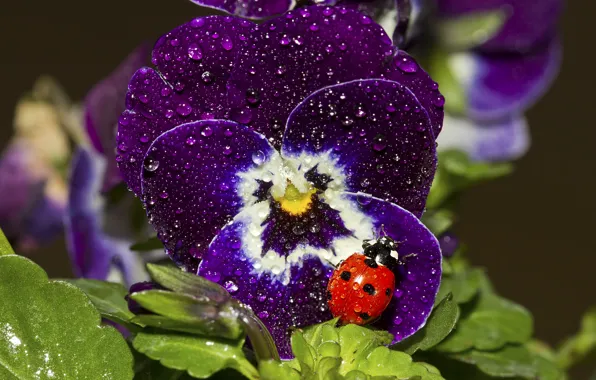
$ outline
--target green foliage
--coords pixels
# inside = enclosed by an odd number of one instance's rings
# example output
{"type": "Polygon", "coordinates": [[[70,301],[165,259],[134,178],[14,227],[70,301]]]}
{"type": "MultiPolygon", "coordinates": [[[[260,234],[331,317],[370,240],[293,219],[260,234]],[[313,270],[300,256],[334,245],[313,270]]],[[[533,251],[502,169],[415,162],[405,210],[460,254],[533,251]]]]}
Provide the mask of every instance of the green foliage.
{"type": "Polygon", "coordinates": [[[439,209],[453,194],[473,185],[510,174],[513,169],[512,163],[499,163],[477,162],[470,160],[466,153],[456,150],[440,151],[437,170],[427,201],[427,207],[430,209],[439,209]]]}
{"type": "Polygon", "coordinates": [[[1,229],[0,230],[0,256],[5,255],[14,255],[15,253],[12,247],[8,241],[8,240],[1,229]]]}
{"type": "Polygon", "coordinates": [[[507,19],[507,15],[505,11],[498,9],[490,11],[470,13],[462,16],[444,19],[436,22],[436,40],[440,48],[451,51],[458,51],[470,49],[480,45],[488,40],[497,33],[502,27],[507,19]]]}
{"type": "Polygon", "coordinates": [[[146,355],[151,359],[158,360],[166,367],[178,370],[185,370],[193,377],[203,379],[208,378],[215,373],[224,369],[233,368],[250,379],[258,379],[258,373],[254,366],[246,359],[242,350],[244,339],[232,340],[213,339],[208,337],[166,333],[149,333],[141,332],[133,339],[133,347],[138,351],[146,355]]]}
{"type": "Polygon", "coordinates": [[[584,314],[579,332],[562,343],[556,354],[557,363],[563,368],[568,368],[578,363],[588,356],[592,352],[596,350],[596,306],[584,314]]]}
{"type": "Polygon", "coordinates": [[[279,363],[273,362],[261,362],[259,367],[262,378],[267,379],[275,379],[330,380],[359,379],[366,380],[399,379],[439,380],[443,378],[435,367],[426,363],[414,362],[411,356],[405,353],[388,349],[385,345],[391,343],[393,337],[385,331],[376,330],[351,324],[346,326],[336,327],[337,319],[312,326],[303,330],[296,330],[292,336],[292,349],[296,357],[293,361],[279,363]]]}
{"type": "Polygon", "coordinates": [[[459,318],[460,311],[458,305],[453,299],[453,295],[449,293],[433,310],[427,321],[426,325],[416,333],[410,337],[396,344],[392,348],[409,354],[413,354],[419,350],[428,350],[434,347],[445,339],[453,330],[459,318]]]}
{"type": "Polygon", "coordinates": [[[62,379],[96,379],[100,377],[118,380],[123,379],[132,379],[133,375],[132,355],[125,341],[117,330],[108,326],[100,327],[100,317],[87,296],[75,286],[62,281],[49,281],[43,269],[24,257],[13,255],[0,256],[0,297],[3,303],[0,309],[0,378],[8,380],[13,379],[53,378],[62,379]]]}
{"type": "Polygon", "coordinates": [[[164,249],[163,243],[155,236],[154,236],[142,241],[138,242],[130,246],[130,250],[133,251],[144,252],[156,250],[160,249],[164,249]]]}
{"type": "Polygon", "coordinates": [[[437,48],[430,53],[429,57],[426,57],[426,63],[424,66],[431,75],[434,80],[439,84],[441,92],[446,99],[445,106],[445,110],[451,114],[457,115],[461,115],[465,113],[467,101],[467,95],[465,92],[463,84],[458,79],[449,65],[449,53],[443,49],[437,48]]]}

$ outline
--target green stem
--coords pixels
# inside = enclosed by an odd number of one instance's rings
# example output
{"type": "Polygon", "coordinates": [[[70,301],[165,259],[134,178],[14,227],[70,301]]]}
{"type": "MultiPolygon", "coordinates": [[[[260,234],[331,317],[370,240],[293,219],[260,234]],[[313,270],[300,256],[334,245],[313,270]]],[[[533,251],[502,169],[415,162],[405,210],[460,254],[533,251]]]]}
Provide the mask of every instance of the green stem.
{"type": "Polygon", "coordinates": [[[247,306],[237,301],[235,308],[239,313],[238,318],[249,338],[258,362],[270,360],[281,361],[274,341],[266,326],[262,322],[247,306]]]}

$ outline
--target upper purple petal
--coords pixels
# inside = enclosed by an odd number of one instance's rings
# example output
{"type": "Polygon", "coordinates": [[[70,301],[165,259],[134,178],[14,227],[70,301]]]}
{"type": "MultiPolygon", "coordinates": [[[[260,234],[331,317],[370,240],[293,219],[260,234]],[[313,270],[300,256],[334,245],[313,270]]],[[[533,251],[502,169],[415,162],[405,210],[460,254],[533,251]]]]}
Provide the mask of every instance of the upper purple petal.
{"type": "Polygon", "coordinates": [[[96,151],[104,155],[108,163],[103,186],[104,190],[109,189],[122,180],[116,165],[115,156],[117,121],[124,109],[124,104],[129,82],[135,71],[149,62],[150,45],[145,44],[140,46],[135,50],[107,77],[92,88],[86,97],[84,103],[84,114],[85,126],[90,140],[96,151]]]}
{"type": "Polygon", "coordinates": [[[289,0],[205,0],[191,0],[192,2],[202,6],[213,8],[227,12],[236,16],[253,19],[261,19],[281,14],[289,10],[293,2],[289,0]]]}
{"type": "Polygon", "coordinates": [[[153,51],[152,61],[157,69],[141,68],[130,81],[126,104],[127,110],[120,119],[118,127],[118,165],[127,184],[136,194],[140,196],[140,177],[143,158],[152,141],[164,132],[180,124],[197,120],[223,118],[227,110],[227,92],[226,85],[240,46],[244,44],[253,24],[247,21],[231,17],[211,16],[196,19],[177,28],[160,38],[153,51]]]}
{"type": "Polygon", "coordinates": [[[504,118],[514,114],[519,114],[532,105],[550,86],[559,71],[562,56],[560,40],[555,39],[543,49],[536,51],[532,54],[494,54],[470,53],[472,66],[469,72],[472,76],[466,84],[466,93],[468,100],[468,107],[467,112],[472,118],[480,120],[491,120],[504,118]]]}
{"type": "Polygon", "coordinates": [[[534,46],[554,36],[557,21],[563,8],[563,0],[542,0],[538,1],[524,0],[437,0],[439,12],[445,17],[455,17],[475,12],[498,10],[504,11],[508,17],[500,31],[493,37],[482,45],[482,50],[487,51],[512,52],[524,52],[532,50],[534,46]]]}
{"type": "Polygon", "coordinates": [[[360,80],[327,87],[314,93],[304,100],[290,115],[282,146],[282,155],[289,157],[299,156],[304,152],[312,154],[328,154],[343,171],[346,191],[365,192],[397,204],[418,216],[422,214],[436,167],[435,143],[430,120],[426,112],[409,89],[397,82],[382,80],[360,80]]]}
{"type": "Polygon", "coordinates": [[[157,231],[169,254],[176,262],[190,270],[195,270],[209,243],[221,228],[235,216],[242,206],[246,206],[241,198],[240,179],[238,175],[256,166],[260,162],[278,154],[263,136],[250,130],[246,127],[230,121],[220,120],[205,120],[182,125],[163,134],[154,142],[145,159],[142,184],[143,198],[148,211],[149,219],[157,231]]]}

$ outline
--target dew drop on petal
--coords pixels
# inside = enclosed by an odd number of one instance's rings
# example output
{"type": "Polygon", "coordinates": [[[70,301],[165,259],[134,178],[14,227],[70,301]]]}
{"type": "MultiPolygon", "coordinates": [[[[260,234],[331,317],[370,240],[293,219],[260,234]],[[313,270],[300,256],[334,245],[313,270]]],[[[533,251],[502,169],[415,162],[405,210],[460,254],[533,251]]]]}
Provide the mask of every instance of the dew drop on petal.
{"type": "Polygon", "coordinates": [[[224,283],[224,286],[229,293],[234,293],[238,291],[239,289],[238,285],[234,282],[230,280],[224,283]]]}
{"type": "Polygon", "coordinates": [[[146,157],[144,161],[144,169],[150,172],[155,172],[159,167],[159,161],[154,159],[150,157],[146,157]]]}
{"type": "Polygon", "coordinates": [[[403,57],[397,61],[397,67],[402,71],[406,73],[416,73],[418,70],[418,64],[412,59],[408,57],[403,57]]]}
{"type": "Polygon", "coordinates": [[[262,165],[265,159],[265,156],[263,152],[259,150],[259,151],[253,153],[252,156],[252,161],[257,165],[262,165]]]}

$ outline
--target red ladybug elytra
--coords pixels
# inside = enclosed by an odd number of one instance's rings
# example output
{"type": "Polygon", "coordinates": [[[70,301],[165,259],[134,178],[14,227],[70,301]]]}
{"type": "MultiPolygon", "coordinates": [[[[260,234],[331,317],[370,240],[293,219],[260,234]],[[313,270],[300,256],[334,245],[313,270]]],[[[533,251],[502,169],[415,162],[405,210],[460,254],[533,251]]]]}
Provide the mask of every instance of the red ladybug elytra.
{"type": "Polygon", "coordinates": [[[330,310],[334,317],[339,317],[342,324],[350,323],[364,325],[372,322],[379,317],[389,304],[395,289],[395,277],[393,270],[398,263],[399,256],[397,250],[398,243],[389,237],[384,236],[376,240],[365,240],[363,244],[364,254],[355,253],[340,263],[331,276],[328,286],[328,303],[330,310]]]}

